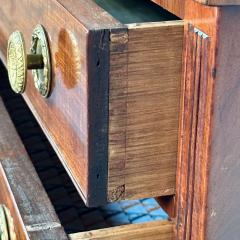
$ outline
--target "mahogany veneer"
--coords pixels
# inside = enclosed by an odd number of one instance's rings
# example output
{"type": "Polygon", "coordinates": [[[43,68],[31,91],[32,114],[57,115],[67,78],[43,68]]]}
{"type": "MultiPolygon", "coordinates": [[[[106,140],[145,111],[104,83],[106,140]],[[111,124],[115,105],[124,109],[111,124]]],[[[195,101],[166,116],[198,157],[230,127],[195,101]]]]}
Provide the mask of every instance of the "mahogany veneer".
{"type": "Polygon", "coordinates": [[[195,0],[198,2],[203,3],[201,4],[212,5],[220,6],[233,5],[240,5],[240,1],[238,0],[195,0]]]}

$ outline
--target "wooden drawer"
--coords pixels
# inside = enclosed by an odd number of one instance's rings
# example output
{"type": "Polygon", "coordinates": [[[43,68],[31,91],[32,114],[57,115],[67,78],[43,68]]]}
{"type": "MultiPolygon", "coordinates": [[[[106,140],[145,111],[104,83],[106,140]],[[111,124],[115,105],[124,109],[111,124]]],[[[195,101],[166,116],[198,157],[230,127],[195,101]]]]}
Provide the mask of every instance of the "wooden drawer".
{"type": "Polygon", "coordinates": [[[40,24],[44,26],[49,38],[53,68],[51,93],[48,99],[42,98],[34,87],[33,78],[29,71],[26,91],[23,96],[55,149],[77,188],[87,205],[96,206],[112,201],[174,194],[178,139],[178,124],[180,107],[182,46],[183,38],[183,23],[156,6],[149,2],[143,7],[147,13],[144,17],[139,7],[126,22],[131,22],[131,24],[124,24],[117,20],[119,16],[118,11],[108,9],[109,5],[104,5],[106,1],[98,1],[104,8],[109,10],[111,14],[99,6],[95,1],[73,0],[10,1],[3,0],[0,10],[0,48],[2,61],[6,62],[6,54],[8,37],[13,31],[18,30],[22,32],[25,39],[27,48],[30,48],[31,35],[35,25],[40,24]],[[142,23],[132,23],[131,20],[136,20],[142,23]]]}

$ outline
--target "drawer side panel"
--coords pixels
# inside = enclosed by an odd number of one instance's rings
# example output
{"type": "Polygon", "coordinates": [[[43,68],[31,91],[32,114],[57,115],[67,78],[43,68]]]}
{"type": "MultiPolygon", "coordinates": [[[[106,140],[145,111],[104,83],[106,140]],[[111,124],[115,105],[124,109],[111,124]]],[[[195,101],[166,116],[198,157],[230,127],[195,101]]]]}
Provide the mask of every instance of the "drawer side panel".
{"type": "MultiPolygon", "coordinates": [[[[110,87],[110,111],[109,116],[110,126],[109,137],[116,139],[115,144],[110,144],[109,149],[110,154],[109,159],[109,200],[114,201],[122,199],[133,199],[158,196],[171,195],[175,193],[176,177],[176,169],[178,146],[178,135],[180,104],[182,61],[183,29],[183,23],[179,21],[148,24],[129,25],[127,47],[124,60],[127,61],[127,75],[124,80],[118,82],[114,75],[111,75],[110,86],[117,86],[116,88],[110,87]],[[114,99],[123,99],[124,101],[118,101],[119,106],[114,104],[114,99]],[[122,134],[116,135],[117,128],[122,134]],[[123,153],[120,159],[119,152],[123,153]],[[115,132],[111,131],[113,128],[115,132]]],[[[115,54],[110,61],[116,62],[115,54]]],[[[120,62],[123,58],[118,58],[120,62]]],[[[120,71],[121,76],[125,76],[120,71]]]]}

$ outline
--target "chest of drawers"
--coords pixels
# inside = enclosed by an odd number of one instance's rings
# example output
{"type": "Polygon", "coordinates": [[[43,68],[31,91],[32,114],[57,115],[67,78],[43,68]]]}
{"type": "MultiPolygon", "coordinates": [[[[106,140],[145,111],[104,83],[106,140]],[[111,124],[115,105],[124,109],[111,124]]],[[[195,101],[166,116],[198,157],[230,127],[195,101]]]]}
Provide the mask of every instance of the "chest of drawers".
{"type": "Polygon", "coordinates": [[[239,234],[238,190],[239,182],[238,160],[239,152],[238,142],[239,116],[238,104],[239,68],[239,25],[240,14],[239,1],[211,0],[187,0],[121,1],[87,0],[10,1],[0,0],[0,58],[7,65],[7,47],[10,34],[16,30],[21,31],[28,52],[31,46],[32,31],[38,23],[44,27],[48,40],[51,57],[51,88],[48,98],[43,98],[35,87],[32,74],[28,72],[25,91],[23,97],[55,150],[81,196],[88,206],[97,206],[126,199],[135,199],[149,197],[156,197],[169,215],[169,221],[158,221],[136,225],[129,225],[91,231],[73,230],[69,236],[63,229],[67,223],[60,224],[58,217],[62,220],[61,213],[57,216],[23,146],[18,138],[4,107],[0,104],[1,137],[0,142],[1,157],[0,164],[0,203],[5,205],[0,207],[0,215],[7,216],[3,223],[4,229],[12,229],[13,224],[18,239],[101,239],[120,240],[139,239],[166,240],[170,239],[189,240],[217,239],[221,240],[238,238],[239,234]],[[40,197],[42,204],[35,200],[40,197]],[[165,9],[159,8],[152,1],[165,9]]]}

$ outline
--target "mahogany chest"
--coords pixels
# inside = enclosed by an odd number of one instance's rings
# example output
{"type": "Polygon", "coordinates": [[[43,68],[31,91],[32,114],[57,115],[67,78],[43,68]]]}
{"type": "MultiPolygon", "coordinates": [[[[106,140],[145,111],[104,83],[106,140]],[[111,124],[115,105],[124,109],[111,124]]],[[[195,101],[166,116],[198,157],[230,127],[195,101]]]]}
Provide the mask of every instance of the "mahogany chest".
{"type": "Polygon", "coordinates": [[[0,126],[0,223],[0,239],[123,239],[157,240],[234,239],[239,235],[238,192],[238,155],[238,124],[239,49],[239,30],[240,0],[234,0],[153,0],[86,0],[21,0],[0,0],[0,57],[3,64],[0,69],[0,126]],[[147,198],[155,198],[168,215],[167,219],[136,224],[126,224],[108,229],[102,222],[95,228],[89,227],[99,216],[92,213],[109,211],[108,207],[124,204],[123,200],[137,201],[142,206],[147,198]],[[74,208],[81,203],[79,195],[87,206],[81,210],[80,218],[90,222],[88,228],[81,227],[81,222],[71,216],[62,212],[74,208]],[[54,188],[64,188],[64,183],[70,191],[65,194],[67,200],[54,188]],[[68,229],[67,221],[74,218],[74,224],[68,229]],[[91,211],[91,218],[84,217],[85,211],[91,211]],[[25,110],[35,122],[29,123],[25,110]],[[51,171],[58,173],[52,178],[51,171]],[[227,226],[221,227],[224,221],[227,226]],[[49,164],[50,158],[55,160],[49,164]]]}

